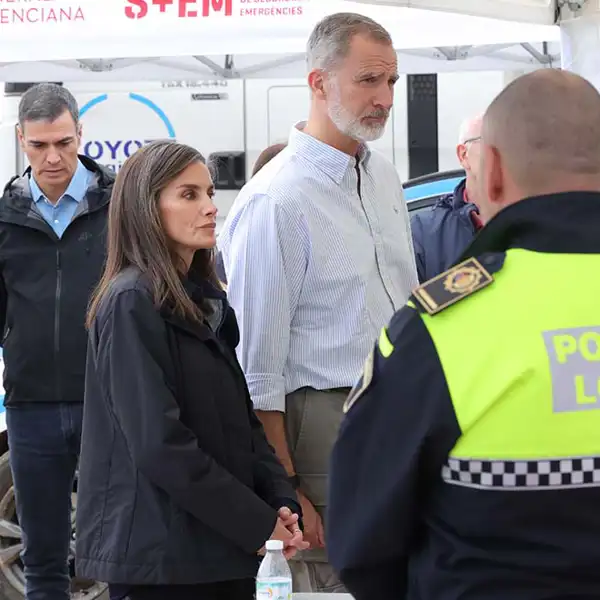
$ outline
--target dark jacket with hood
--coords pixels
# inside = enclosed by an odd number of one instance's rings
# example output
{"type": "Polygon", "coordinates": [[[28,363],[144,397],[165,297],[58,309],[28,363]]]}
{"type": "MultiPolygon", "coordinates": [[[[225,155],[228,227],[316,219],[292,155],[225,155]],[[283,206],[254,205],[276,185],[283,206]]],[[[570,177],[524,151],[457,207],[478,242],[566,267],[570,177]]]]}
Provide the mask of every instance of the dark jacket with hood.
{"type": "Polygon", "coordinates": [[[174,315],[171,311],[155,308],[146,277],[133,267],[116,277],[98,312],[90,332],[78,498],[76,568],[79,576],[115,584],[150,585],[195,584],[255,577],[258,566],[257,552],[273,532],[279,507],[286,506],[299,513],[296,496],[284,470],[267,441],[262,426],[255,415],[242,370],[234,353],[240,338],[236,320],[223,292],[205,282],[196,286],[187,280],[188,293],[196,303],[209,301],[215,310],[207,322],[195,324],[174,315]]]}
{"type": "Polygon", "coordinates": [[[477,227],[473,219],[473,212],[478,213],[477,207],[471,203],[465,202],[465,190],[466,180],[462,180],[455,189],[453,193],[440,198],[433,207],[416,213],[411,220],[411,227],[419,281],[424,282],[447,270],[453,264],[472,241],[477,231],[477,227]]]}
{"type": "Polygon", "coordinates": [[[115,175],[85,156],[78,159],[93,175],[84,200],[80,203],[74,218],[60,239],[33,204],[29,184],[30,169],[21,177],[15,177],[8,183],[0,200],[0,329],[3,333],[5,404],[9,406],[25,403],[50,402],[83,402],[87,336],[85,318],[89,296],[100,278],[104,263],[108,204],[115,175]]]}

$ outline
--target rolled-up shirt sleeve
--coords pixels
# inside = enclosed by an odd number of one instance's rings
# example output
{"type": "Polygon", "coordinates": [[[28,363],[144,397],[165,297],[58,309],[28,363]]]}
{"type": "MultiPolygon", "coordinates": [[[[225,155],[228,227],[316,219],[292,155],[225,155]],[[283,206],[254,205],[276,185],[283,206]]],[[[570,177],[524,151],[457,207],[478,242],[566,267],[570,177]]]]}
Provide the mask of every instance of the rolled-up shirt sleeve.
{"type": "Polygon", "coordinates": [[[285,412],[285,383],[284,372],[288,358],[292,324],[299,300],[308,262],[309,239],[306,225],[301,213],[289,209],[270,196],[262,194],[249,197],[230,231],[227,242],[221,249],[228,281],[228,299],[235,311],[240,331],[240,342],[237,348],[238,357],[245,374],[255,410],[285,412]]]}

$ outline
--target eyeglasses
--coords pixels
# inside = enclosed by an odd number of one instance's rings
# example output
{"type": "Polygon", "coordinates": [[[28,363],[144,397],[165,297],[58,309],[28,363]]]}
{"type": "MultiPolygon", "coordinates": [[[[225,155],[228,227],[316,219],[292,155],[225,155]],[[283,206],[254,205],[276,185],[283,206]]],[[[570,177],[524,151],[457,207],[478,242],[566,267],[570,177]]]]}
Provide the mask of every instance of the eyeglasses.
{"type": "Polygon", "coordinates": [[[478,136],[476,137],[470,138],[464,141],[463,140],[463,145],[467,145],[469,143],[480,141],[481,141],[482,137],[483,136],[478,136]]]}

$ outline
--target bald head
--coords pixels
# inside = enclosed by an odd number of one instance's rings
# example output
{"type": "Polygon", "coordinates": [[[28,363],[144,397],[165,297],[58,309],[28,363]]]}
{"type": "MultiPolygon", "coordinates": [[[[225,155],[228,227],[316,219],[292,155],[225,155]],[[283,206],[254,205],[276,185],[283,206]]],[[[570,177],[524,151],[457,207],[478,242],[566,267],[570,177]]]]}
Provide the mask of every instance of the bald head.
{"type": "Polygon", "coordinates": [[[477,138],[481,135],[481,131],[483,118],[483,114],[479,114],[479,115],[467,118],[462,123],[460,127],[459,134],[458,145],[462,145],[469,141],[477,138]]]}
{"type": "Polygon", "coordinates": [[[495,206],[486,207],[483,212],[489,208],[492,216],[503,207],[526,197],[578,190],[600,190],[600,94],[588,81],[570,72],[548,69],[534,72],[516,79],[497,96],[484,115],[482,130],[482,195],[495,206]]]}

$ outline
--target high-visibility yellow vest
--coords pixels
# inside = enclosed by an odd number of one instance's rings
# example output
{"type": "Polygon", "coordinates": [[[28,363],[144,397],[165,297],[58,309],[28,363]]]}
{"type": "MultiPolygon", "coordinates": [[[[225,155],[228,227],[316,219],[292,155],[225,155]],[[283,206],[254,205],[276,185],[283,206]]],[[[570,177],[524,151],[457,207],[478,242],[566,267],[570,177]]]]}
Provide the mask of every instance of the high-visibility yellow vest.
{"type": "MultiPolygon", "coordinates": [[[[434,315],[422,313],[421,317],[436,347],[462,434],[452,451],[444,478],[485,486],[499,481],[502,486],[574,485],[600,482],[600,320],[600,256],[540,253],[519,249],[507,250],[503,267],[494,276],[494,283],[434,315]]],[[[384,330],[379,346],[381,354],[391,353],[384,330]]]]}

